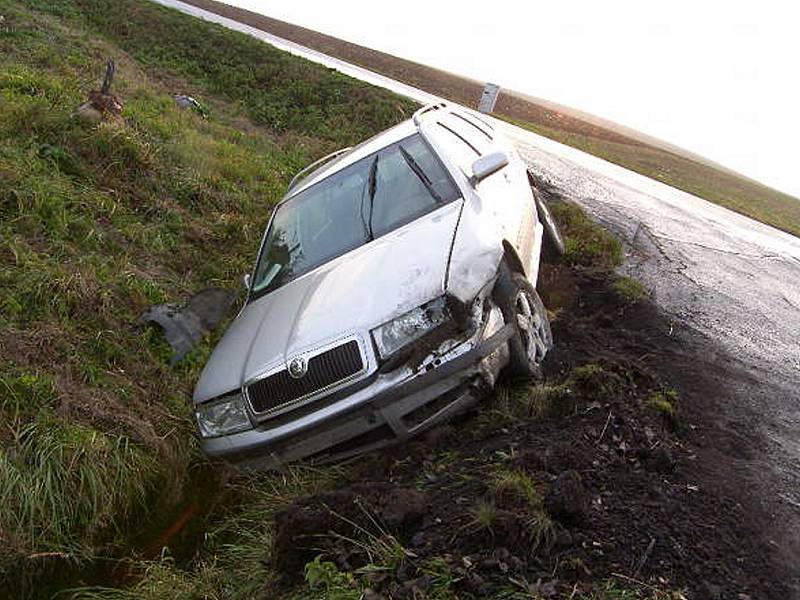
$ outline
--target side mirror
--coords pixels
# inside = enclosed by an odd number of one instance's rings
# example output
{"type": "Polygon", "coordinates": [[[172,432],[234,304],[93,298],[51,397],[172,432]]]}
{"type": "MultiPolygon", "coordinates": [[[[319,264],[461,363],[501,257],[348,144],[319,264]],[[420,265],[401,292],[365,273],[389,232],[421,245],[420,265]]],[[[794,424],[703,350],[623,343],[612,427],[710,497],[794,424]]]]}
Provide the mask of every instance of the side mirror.
{"type": "Polygon", "coordinates": [[[488,154],[477,159],[472,165],[473,174],[469,181],[474,188],[479,182],[500,170],[509,164],[508,156],[503,152],[498,151],[488,154]]]}
{"type": "Polygon", "coordinates": [[[242,284],[245,290],[249,292],[250,288],[251,281],[251,277],[250,273],[247,273],[242,276],[242,284]]]}

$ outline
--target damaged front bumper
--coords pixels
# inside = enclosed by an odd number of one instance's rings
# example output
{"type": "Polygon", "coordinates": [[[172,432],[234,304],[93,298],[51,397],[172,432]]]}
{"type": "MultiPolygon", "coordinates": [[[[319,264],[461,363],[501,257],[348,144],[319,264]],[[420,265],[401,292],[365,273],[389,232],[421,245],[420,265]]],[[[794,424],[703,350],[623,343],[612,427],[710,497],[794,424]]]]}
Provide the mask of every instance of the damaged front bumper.
{"type": "Polygon", "coordinates": [[[489,389],[508,359],[508,342],[513,330],[511,325],[503,325],[501,319],[493,328],[485,327],[477,334],[413,376],[401,372],[381,373],[334,394],[334,401],[323,407],[283,422],[268,420],[247,431],[216,438],[202,439],[203,450],[208,456],[224,458],[242,467],[255,469],[276,468],[298,459],[310,457],[322,460],[338,460],[404,441],[447,419],[474,404],[489,389]]]}

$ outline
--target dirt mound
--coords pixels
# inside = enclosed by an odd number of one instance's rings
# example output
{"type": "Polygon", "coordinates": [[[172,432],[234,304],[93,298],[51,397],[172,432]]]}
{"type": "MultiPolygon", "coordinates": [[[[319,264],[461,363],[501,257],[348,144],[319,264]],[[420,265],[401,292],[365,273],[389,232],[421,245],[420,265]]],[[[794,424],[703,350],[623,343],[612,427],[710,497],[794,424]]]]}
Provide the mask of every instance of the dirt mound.
{"type": "Polygon", "coordinates": [[[719,451],[707,452],[709,443],[720,449],[735,447],[743,436],[731,441],[715,426],[708,399],[729,393],[708,366],[709,342],[675,328],[650,302],[629,303],[614,293],[604,277],[549,267],[543,275],[546,290],[558,290],[560,311],[553,324],[556,348],[547,361],[545,385],[534,388],[510,387],[432,441],[423,441],[362,461],[357,475],[375,483],[306,499],[278,517],[277,556],[290,556],[279,565],[286,575],[301,576],[303,563],[320,552],[342,571],[356,573],[371,554],[363,549],[382,535],[368,513],[379,517],[403,549],[367,577],[371,597],[426,597],[445,579],[459,597],[485,597],[520,588],[543,597],[596,590],[610,582],[640,589],[686,589],[691,598],[719,597],[786,598],[788,577],[777,561],[776,549],[761,535],[766,516],[719,451]],[[404,500],[414,518],[395,519],[392,530],[378,499],[395,490],[424,494],[424,503],[404,500]],[[331,532],[324,544],[297,542],[331,532]],[[331,515],[332,506],[347,519],[331,515]]]}
{"type": "Polygon", "coordinates": [[[302,574],[302,567],[318,554],[328,552],[335,554],[339,564],[351,569],[363,566],[369,560],[365,548],[343,542],[364,534],[368,537],[375,538],[398,535],[400,541],[406,541],[419,525],[423,516],[427,511],[427,502],[425,496],[416,490],[385,483],[362,483],[342,489],[299,500],[275,515],[276,529],[272,557],[277,570],[290,578],[302,574]]]}
{"type": "Polygon", "coordinates": [[[544,500],[546,510],[554,517],[565,523],[578,523],[584,518],[587,508],[587,495],[580,474],[574,470],[567,470],[558,475],[552,484],[544,500]]]}

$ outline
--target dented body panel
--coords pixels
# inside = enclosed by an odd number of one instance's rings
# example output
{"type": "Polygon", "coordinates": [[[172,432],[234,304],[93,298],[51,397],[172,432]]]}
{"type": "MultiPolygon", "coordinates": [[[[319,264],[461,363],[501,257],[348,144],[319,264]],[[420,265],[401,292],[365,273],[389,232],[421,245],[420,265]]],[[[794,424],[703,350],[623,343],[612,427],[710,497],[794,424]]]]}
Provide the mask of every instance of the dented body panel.
{"type": "Polygon", "coordinates": [[[371,329],[444,293],[448,257],[460,210],[460,202],[454,202],[323,266],[246,305],[214,350],[195,388],[194,402],[201,403],[284,366],[291,356],[321,347],[335,340],[356,334],[366,340],[371,329]],[[426,248],[425,253],[419,253],[418,248],[426,248]]]}
{"type": "MultiPolygon", "coordinates": [[[[511,145],[500,134],[472,114],[441,106],[423,109],[415,118],[372,138],[310,174],[289,192],[282,203],[330,176],[414,134],[421,135],[457,187],[459,197],[258,297],[251,297],[214,350],[195,388],[194,401],[198,413],[225,402],[247,413],[248,426],[239,422],[238,430],[200,440],[206,454],[257,467],[274,466],[306,456],[336,458],[404,440],[474,403],[490,388],[509,359],[507,340],[513,333],[491,295],[503,259],[536,282],[542,234],[524,166],[511,145]],[[496,172],[476,182],[470,167],[474,157],[500,151],[507,157],[496,172]],[[388,354],[378,341],[405,335],[409,326],[423,333],[388,354]],[[443,298],[444,322],[426,307],[443,298]]],[[[408,163],[425,185],[425,175],[412,160],[408,163]]]]}

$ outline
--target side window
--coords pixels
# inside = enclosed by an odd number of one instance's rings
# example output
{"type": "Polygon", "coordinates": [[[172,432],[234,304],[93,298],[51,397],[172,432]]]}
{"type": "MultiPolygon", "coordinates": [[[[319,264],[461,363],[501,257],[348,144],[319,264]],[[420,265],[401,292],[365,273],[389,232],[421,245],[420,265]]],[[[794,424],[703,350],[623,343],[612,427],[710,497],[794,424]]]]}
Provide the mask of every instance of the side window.
{"type": "Polygon", "coordinates": [[[492,139],[482,130],[478,128],[473,124],[458,115],[454,113],[446,118],[443,123],[461,138],[465,140],[481,155],[491,151],[492,139]]]}
{"type": "Polygon", "coordinates": [[[440,207],[454,200],[459,196],[459,192],[444,168],[419,135],[414,135],[380,152],[375,167],[375,181],[374,194],[367,211],[369,226],[375,236],[379,236],[440,207]]]}
{"type": "Polygon", "coordinates": [[[470,174],[472,164],[480,155],[478,149],[471,145],[468,140],[459,135],[456,131],[443,123],[439,122],[437,128],[437,139],[444,147],[447,154],[465,174],[470,174]]]}
{"type": "Polygon", "coordinates": [[[452,112],[451,114],[456,118],[471,127],[490,143],[493,141],[494,137],[491,132],[494,130],[489,127],[482,121],[475,120],[471,115],[459,112],[452,112]]]}

